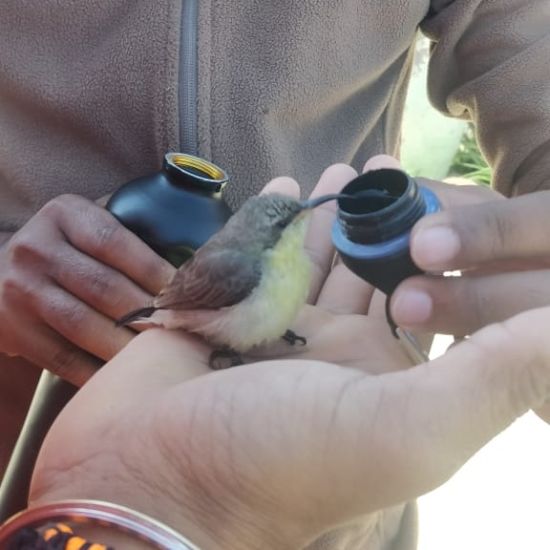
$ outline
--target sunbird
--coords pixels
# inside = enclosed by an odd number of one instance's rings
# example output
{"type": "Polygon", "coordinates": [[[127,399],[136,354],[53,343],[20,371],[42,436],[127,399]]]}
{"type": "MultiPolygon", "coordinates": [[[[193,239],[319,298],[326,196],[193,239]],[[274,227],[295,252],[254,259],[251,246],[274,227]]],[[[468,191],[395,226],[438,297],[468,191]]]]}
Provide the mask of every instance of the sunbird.
{"type": "Polygon", "coordinates": [[[290,331],[289,327],[306,301],[310,284],[310,260],[304,247],[308,213],[315,207],[327,201],[350,197],[340,194],[326,195],[303,201],[276,193],[255,196],[248,199],[219,232],[214,235],[186,262],[178,269],[170,282],[153,300],[151,304],[127,314],[117,321],[118,326],[141,322],[170,329],[182,329],[200,335],[215,348],[210,359],[210,366],[216,369],[217,358],[225,356],[231,359],[231,366],[242,363],[240,356],[255,347],[267,344],[282,337],[290,343],[300,342],[305,344],[306,340],[290,331]]]}

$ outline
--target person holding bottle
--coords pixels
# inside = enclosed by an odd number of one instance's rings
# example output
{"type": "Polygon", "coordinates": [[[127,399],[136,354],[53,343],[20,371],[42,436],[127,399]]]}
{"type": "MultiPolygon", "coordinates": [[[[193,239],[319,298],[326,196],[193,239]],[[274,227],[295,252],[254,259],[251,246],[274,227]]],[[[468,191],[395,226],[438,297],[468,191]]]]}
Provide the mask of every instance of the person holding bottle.
{"type": "Polygon", "coordinates": [[[138,4],[124,0],[86,3],[85,11],[78,3],[8,2],[3,4],[0,22],[0,224],[0,312],[4,321],[0,330],[0,402],[5,408],[0,427],[3,457],[8,456],[37,375],[37,367],[48,369],[79,385],[134,338],[131,330],[113,327],[112,320],[155,294],[171,276],[173,269],[94,203],[129,179],[157,170],[165,151],[176,150],[199,154],[226,168],[235,182],[228,191],[228,200],[235,207],[275,175],[290,174],[309,190],[327,164],[344,160],[359,169],[372,154],[398,152],[401,113],[418,28],[433,41],[429,88],[434,103],[449,115],[474,119],[482,147],[495,170],[495,188],[509,196],[545,187],[550,163],[548,148],[550,80],[545,71],[549,50],[550,15],[543,4],[522,0],[507,0],[497,4],[487,0],[420,0],[392,5],[356,0],[347,4],[319,3],[200,2],[193,0],[138,4]]]}

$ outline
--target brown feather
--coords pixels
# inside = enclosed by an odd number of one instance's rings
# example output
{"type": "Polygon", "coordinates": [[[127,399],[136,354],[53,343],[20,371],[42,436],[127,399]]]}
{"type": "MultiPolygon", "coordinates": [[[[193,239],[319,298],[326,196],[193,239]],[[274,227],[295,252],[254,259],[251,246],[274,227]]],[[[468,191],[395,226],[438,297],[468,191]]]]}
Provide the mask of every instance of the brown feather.
{"type": "Polygon", "coordinates": [[[204,309],[217,309],[234,305],[238,303],[249,295],[259,282],[261,275],[261,269],[260,258],[254,258],[239,250],[216,247],[205,246],[197,252],[191,260],[177,271],[173,279],[154,301],[154,306],[159,309],[164,308],[179,310],[204,309]]]}

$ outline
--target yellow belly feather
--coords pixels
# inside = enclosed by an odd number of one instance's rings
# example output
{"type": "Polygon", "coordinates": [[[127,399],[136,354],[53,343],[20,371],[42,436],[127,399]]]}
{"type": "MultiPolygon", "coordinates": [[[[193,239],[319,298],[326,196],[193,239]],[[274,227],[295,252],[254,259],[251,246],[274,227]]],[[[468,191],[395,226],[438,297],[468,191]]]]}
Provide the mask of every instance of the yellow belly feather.
{"type": "Polygon", "coordinates": [[[310,280],[310,261],[304,249],[304,242],[307,225],[305,215],[285,229],[275,248],[263,252],[262,275],[259,284],[247,298],[240,303],[229,308],[215,320],[197,330],[209,341],[215,344],[229,346],[236,351],[244,352],[253,347],[273,341],[282,336],[296,317],[307,298],[310,280]]]}

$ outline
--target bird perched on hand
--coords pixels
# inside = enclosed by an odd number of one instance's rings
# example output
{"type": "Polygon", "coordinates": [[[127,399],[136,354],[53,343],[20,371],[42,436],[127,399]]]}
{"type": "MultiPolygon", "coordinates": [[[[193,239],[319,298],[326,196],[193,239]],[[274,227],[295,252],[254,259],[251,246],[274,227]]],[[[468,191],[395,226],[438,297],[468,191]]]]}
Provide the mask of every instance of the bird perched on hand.
{"type": "Polygon", "coordinates": [[[171,281],[154,299],[151,305],[129,313],[117,321],[117,325],[127,325],[136,322],[142,322],[171,329],[180,328],[200,335],[217,348],[209,362],[215,369],[215,358],[222,354],[233,358],[233,364],[239,364],[238,354],[282,337],[291,343],[305,340],[287,329],[307,299],[310,280],[310,262],[304,247],[308,211],[326,201],[337,199],[342,195],[327,195],[306,201],[301,201],[279,194],[266,194],[249,198],[220,231],[212,237],[185,263],[178,270],[171,281]]]}

